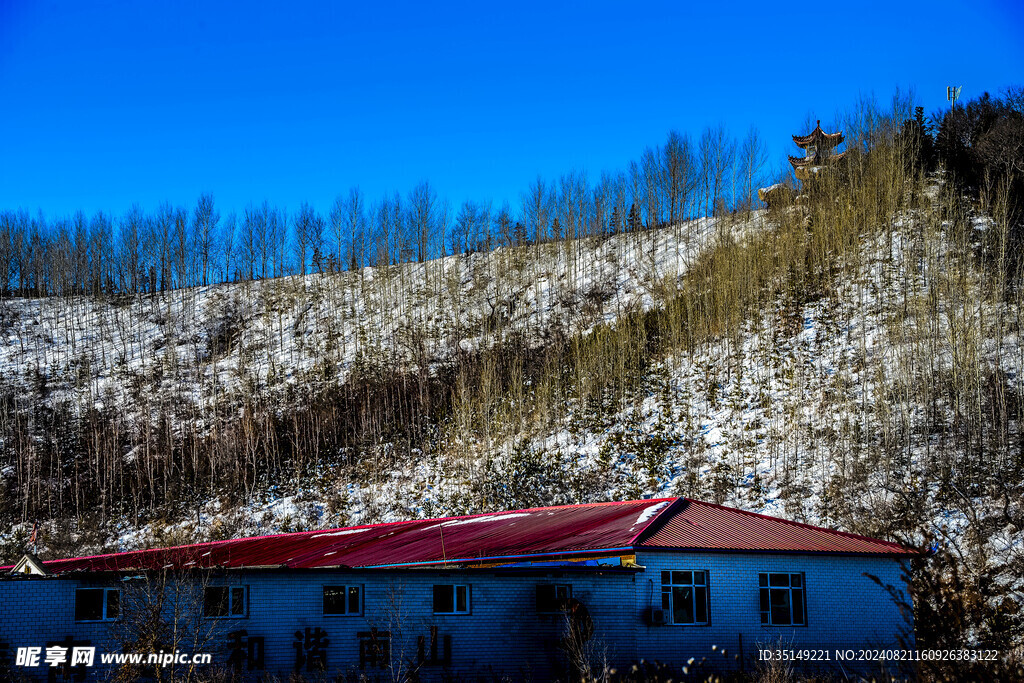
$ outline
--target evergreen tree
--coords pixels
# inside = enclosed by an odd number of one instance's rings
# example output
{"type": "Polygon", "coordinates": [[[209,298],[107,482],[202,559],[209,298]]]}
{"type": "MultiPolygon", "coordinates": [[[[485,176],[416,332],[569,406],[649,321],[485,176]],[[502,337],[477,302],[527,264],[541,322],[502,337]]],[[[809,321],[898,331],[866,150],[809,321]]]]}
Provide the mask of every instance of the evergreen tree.
{"type": "Polygon", "coordinates": [[[640,213],[636,203],[632,203],[627,217],[628,229],[632,232],[639,231],[641,228],[641,224],[640,213]]]}
{"type": "Polygon", "coordinates": [[[914,117],[905,121],[902,133],[904,147],[909,150],[908,159],[909,164],[928,172],[934,169],[935,161],[935,151],[931,128],[924,116],[923,107],[918,106],[915,110],[914,117]]]}
{"type": "Polygon", "coordinates": [[[617,206],[612,210],[607,233],[611,235],[617,234],[620,230],[621,217],[617,206]]]}

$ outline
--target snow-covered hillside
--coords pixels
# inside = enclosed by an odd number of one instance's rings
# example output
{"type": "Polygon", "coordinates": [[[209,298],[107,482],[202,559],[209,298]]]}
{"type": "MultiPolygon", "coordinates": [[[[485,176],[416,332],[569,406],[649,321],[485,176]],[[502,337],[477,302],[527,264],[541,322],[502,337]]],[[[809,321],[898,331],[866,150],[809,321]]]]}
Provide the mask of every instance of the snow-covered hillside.
{"type": "MultiPolygon", "coordinates": [[[[0,373],[21,385],[23,395],[40,389],[46,402],[111,402],[129,412],[139,408],[141,395],[194,405],[198,421],[217,403],[254,385],[274,390],[297,381],[344,380],[353,363],[365,356],[397,366],[413,367],[447,360],[460,351],[491,345],[511,335],[522,335],[539,346],[550,333],[578,334],[601,322],[613,322],[623,311],[654,306],[662,287],[685,272],[687,265],[715,235],[716,221],[701,219],[672,228],[610,238],[512,248],[340,274],[319,274],[189,289],[110,301],[86,297],[5,300],[0,303],[0,373]]],[[[717,228],[737,235],[761,227],[760,216],[745,224],[717,228]]]]}
{"type": "MultiPolygon", "coordinates": [[[[99,543],[119,549],[164,542],[561,503],[672,494],[691,496],[803,521],[920,542],[922,529],[957,544],[969,517],[1020,514],[1020,501],[976,488],[963,490],[970,447],[960,440],[965,417],[990,408],[985,392],[1021,395],[1024,359],[1014,304],[989,297],[990,286],[949,222],[920,209],[897,217],[888,228],[870,230],[821,293],[778,296],[740,325],[739,330],[651,360],[637,382],[608,402],[567,396],[557,416],[487,433],[437,424],[430,448],[415,444],[401,456],[385,438],[345,466],[328,457],[308,479],[257,480],[243,501],[213,493],[188,504],[189,512],[156,521],[114,516],[99,543]],[[935,479],[947,471],[953,492],[935,479]],[[978,405],[959,405],[978,391],[978,405]]],[[[171,406],[180,430],[210,431],[218,423],[246,419],[245,395],[261,392],[282,415],[301,409],[288,387],[342,384],[361,363],[433,373],[464,353],[518,340],[539,351],[558,339],[583,339],[667,304],[696,260],[727,243],[769,253],[779,239],[763,213],[746,222],[701,220],[667,229],[575,242],[537,245],[337,275],[317,275],[179,291],[121,301],[47,299],[4,302],[0,365],[20,405],[116,406],[142,425],[158,406],[171,406]]],[[[1024,535],[1011,525],[996,529],[981,541],[995,566],[1023,560],[1024,535]]],[[[1012,420],[988,432],[990,452],[1008,453],[1019,430],[1012,420]]],[[[976,217],[966,237],[969,246],[983,243],[996,225],[976,217]]],[[[264,446],[255,443],[251,458],[261,458],[264,446]]]]}

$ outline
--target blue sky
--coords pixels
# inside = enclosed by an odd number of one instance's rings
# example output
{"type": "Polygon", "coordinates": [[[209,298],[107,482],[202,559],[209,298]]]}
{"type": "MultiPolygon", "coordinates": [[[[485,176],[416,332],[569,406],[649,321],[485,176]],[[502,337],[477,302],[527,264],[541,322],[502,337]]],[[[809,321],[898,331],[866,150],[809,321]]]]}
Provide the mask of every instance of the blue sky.
{"type": "Polygon", "coordinates": [[[124,212],[135,202],[148,212],[162,201],[191,205],[201,192],[213,192],[222,213],[264,200],[294,211],[304,200],[325,211],[337,195],[358,184],[372,200],[396,190],[404,193],[425,178],[456,208],[463,199],[511,201],[539,174],[548,179],[581,168],[594,180],[602,170],[621,170],[647,146],[661,143],[671,128],[698,136],[703,126],[723,124],[736,137],[755,124],[768,144],[774,167],[795,150],[787,141],[812,113],[827,121],[866,94],[887,102],[896,88],[913,89],[928,113],[945,105],[945,85],[963,84],[963,99],[1024,81],[1024,2],[983,0],[969,3],[907,3],[778,4],[704,3],[517,3],[167,2],[31,2],[0,0],[0,209],[22,208],[56,217],[78,210],[124,212]]]}

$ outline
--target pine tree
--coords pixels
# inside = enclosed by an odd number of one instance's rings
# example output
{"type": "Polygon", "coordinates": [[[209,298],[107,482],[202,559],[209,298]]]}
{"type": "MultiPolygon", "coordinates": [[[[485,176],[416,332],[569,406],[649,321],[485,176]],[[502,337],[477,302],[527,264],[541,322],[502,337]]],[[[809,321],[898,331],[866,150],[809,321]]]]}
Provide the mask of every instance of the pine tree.
{"type": "Polygon", "coordinates": [[[641,224],[640,213],[636,203],[635,202],[631,204],[627,219],[628,227],[629,231],[634,232],[641,230],[641,224]]]}
{"type": "Polygon", "coordinates": [[[513,237],[515,244],[520,245],[528,243],[529,239],[525,227],[521,221],[516,221],[513,227],[513,237]]]}
{"type": "Polygon", "coordinates": [[[915,110],[914,117],[905,121],[903,129],[903,143],[909,151],[908,160],[926,172],[933,170],[935,162],[935,149],[931,129],[924,117],[923,107],[918,106],[915,110]]]}

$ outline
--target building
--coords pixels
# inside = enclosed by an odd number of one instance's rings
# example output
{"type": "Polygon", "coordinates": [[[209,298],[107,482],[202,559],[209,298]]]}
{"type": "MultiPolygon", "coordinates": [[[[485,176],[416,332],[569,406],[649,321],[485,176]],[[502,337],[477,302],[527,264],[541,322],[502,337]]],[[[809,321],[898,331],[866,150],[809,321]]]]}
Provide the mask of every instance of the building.
{"type": "Polygon", "coordinates": [[[242,679],[256,680],[263,672],[369,676],[370,680],[422,680],[500,674],[515,680],[553,681],[580,666],[659,660],[682,670],[753,667],[762,648],[827,650],[871,647],[898,647],[912,635],[907,618],[886,587],[899,591],[906,562],[917,553],[898,544],[769,517],[682,497],[564,506],[286,534],[51,561],[28,556],[3,570],[0,582],[0,640],[16,673],[41,680],[61,670],[84,681],[101,678],[103,653],[165,654],[182,668],[190,655],[210,654],[214,666],[234,668],[242,679]],[[95,647],[93,666],[75,662],[95,647]],[[61,660],[56,667],[46,668],[46,658],[61,660]]]}
{"type": "Polygon", "coordinates": [[[843,157],[845,152],[835,153],[833,149],[844,141],[843,132],[825,133],[821,128],[819,119],[814,130],[803,136],[792,135],[793,143],[805,150],[805,155],[801,157],[787,157],[797,178],[805,182],[815,174],[843,157]]]}

